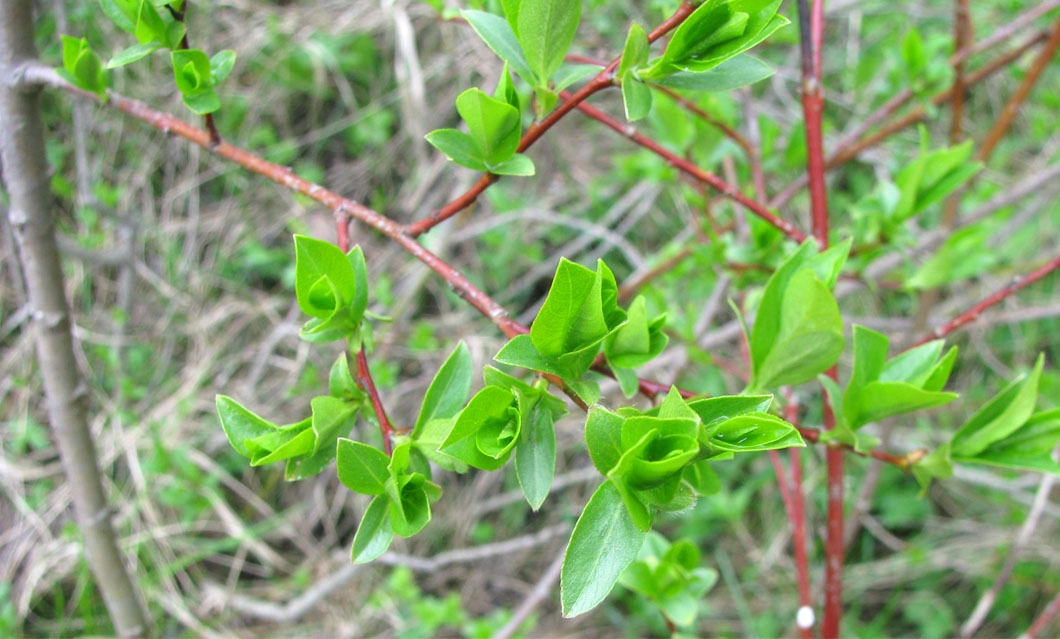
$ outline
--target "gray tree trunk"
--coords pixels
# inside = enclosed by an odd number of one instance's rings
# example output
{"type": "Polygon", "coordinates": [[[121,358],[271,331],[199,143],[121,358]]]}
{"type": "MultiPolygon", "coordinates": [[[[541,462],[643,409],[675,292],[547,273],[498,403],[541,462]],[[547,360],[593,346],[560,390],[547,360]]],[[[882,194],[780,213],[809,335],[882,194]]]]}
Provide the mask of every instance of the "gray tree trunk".
{"type": "Polygon", "coordinates": [[[85,402],[86,392],[74,356],[69,309],[65,294],[50,202],[49,174],[45,156],[38,90],[16,90],[18,66],[35,58],[31,2],[27,0],[0,0],[0,154],[4,182],[10,196],[9,222],[14,229],[36,332],[36,345],[46,395],[49,420],[72,497],[75,515],[84,539],[85,554],[118,635],[125,637],[144,636],[149,630],[146,618],[117,546],[97,464],[95,447],[87,424],[85,402]]]}

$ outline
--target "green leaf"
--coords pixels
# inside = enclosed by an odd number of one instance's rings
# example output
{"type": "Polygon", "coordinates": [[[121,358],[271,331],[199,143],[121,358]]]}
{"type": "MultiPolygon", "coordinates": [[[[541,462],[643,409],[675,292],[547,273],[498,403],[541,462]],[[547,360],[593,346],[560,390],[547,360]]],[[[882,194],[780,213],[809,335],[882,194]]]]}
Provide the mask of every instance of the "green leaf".
{"type": "Polygon", "coordinates": [[[707,398],[691,399],[686,402],[687,406],[697,414],[704,424],[709,424],[717,420],[755,412],[763,412],[768,411],[773,399],[772,395],[741,395],[739,396],[723,396],[707,398]]]}
{"type": "Polygon", "coordinates": [[[536,170],[533,161],[527,156],[521,153],[517,153],[508,159],[497,164],[487,165],[487,170],[492,173],[499,175],[518,176],[533,176],[536,170]]]}
{"type": "MultiPolygon", "coordinates": [[[[580,80],[591,74],[599,73],[602,69],[601,67],[589,64],[577,64],[563,63],[557,71],[553,73],[551,80],[552,90],[555,92],[563,91],[580,80]]],[[[550,111],[552,107],[550,106],[545,110],[550,111]]]]}
{"type": "Polygon", "coordinates": [[[621,57],[620,63],[615,75],[616,80],[623,81],[628,77],[639,67],[647,61],[650,45],[646,31],[638,24],[634,22],[630,27],[621,57]]]}
{"type": "Polygon", "coordinates": [[[751,413],[717,422],[707,428],[706,433],[709,437],[709,442],[712,447],[733,452],[746,452],[770,450],[793,447],[804,447],[805,443],[795,427],[779,418],[765,413],[751,413]]]}
{"type": "Polygon", "coordinates": [[[610,482],[605,482],[596,491],[586,506],[574,528],[566,550],[561,575],[561,596],[563,615],[572,618],[597,606],[613,588],[620,575],[635,558],[646,535],[634,526],[618,492],[610,482]]]}
{"type": "Polygon", "coordinates": [[[952,450],[954,458],[966,458],[975,457],[993,443],[1003,439],[1020,428],[1032,414],[1037,400],[1038,385],[1044,361],[1044,356],[1039,356],[1032,373],[1011,383],[971,417],[955,434],[952,441],[952,450]]]}
{"type": "Polygon", "coordinates": [[[259,466],[294,458],[309,454],[315,440],[314,432],[311,428],[311,419],[307,419],[245,442],[247,446],[252,452],[251,466],[259,466]]]}
{"type": "Polygon", "coordinates": [[[460,94],[456,99],[456,107],[463,120],[468,124],[470,135],[487,166],[496,165],[512,157],[518,145],[520,136],[520,124],[519,111],[508,103],[494,98],[476,88],[471,88],[460,94]]]}
{"type": "Polygon", "coordinates": [[[933,478],[944,479],[953,476],[953,465],[950,455],[950,444],[947,443],[918,460],[912,465],[912,471],[918,483],[921,487],[921,498],[925,494],[933,478]]]}
{"type": "Polygon", "coordinates": [[[495,470],[503,466],[520,435],[520,416],[516,398],[511,391],[495,386],[486,386],[476,394],[457,417],[451,430],[438,450],[482,470],[495,470]]]}
{"type": "Polygon", "coordinates": [[[120,28],[128,33],[133,34],[135,30],[138,2],[137,0],[100,0],[99,3],[104,14],[120,28]]]}
{"type": "Polygon", "coordinates": [[[912,79],[919,79],[926,66],[926,59],[923,48],[923,42],[919,33],[915,27],[909,30],[903,40],[901,48],[901,53],[906,69],[908,76],[912,79]]]}
{"type": "Polygon", "coordinates": [[[139,0],[136,22],[133,32],[137,39],[142,43],[157,41],[169,42],[166,24],[150,0],[139,0]]]}
{"type": "Polygon", "coordinates": [[[537,80],[534,86],[544,86],[552,74],[560,66],[575,35],[581,15],[582,0],[521,0],[516,21],[518,37],[530,68],[537,80]]]}
{"type": "Polygon", "coordinates": [[[203,115],[214,112],[220,109],[220,100],[216,93],[211,88],[194,94],[182,94],[182,101],[187,108],[198,115],[203,115]]]}
{"type": "Polygon", "coordinates": [[[700,5],[674,32],[662,57],[641,76],[655,78],[667,75],[677,68],[692,71],[706,71],[757,45],[778,29],[786,25],[790,21],[776,13],[781,0],[730,0],[726,2],[708,2],[700,5]]]}
{"type": "Polygon", "coordinates": [[[608,331],[603,312],[601,293],[602,287],[601,271],[594,272],[565,258],[561,258],[547,297],[531,327],[530,335],[534,346],[545,358],[555,358],[574,352],[602,339],[608,331]]]}
{"type": "Polygon", "coordinates": [[[471,10],[463,10],[461,14],[490,49],[502,60],[508,64],[513,71],[531,85],[535,84],[535,78],[518,39],[513,29],[505,19],[487,12],[471,10]]]}
{"type": "Polygon", "coordinates": [[[518,480],[527,501],[534,511],[538,510],[546,498],[550,490],[554,476],[556,456],[556,442],[553,425],[554,415],[545,402],[532,400],[522,392],[518,394],[519,407],[523,420],[519,441],[515,449],[515,466],[518,480]]]}
{"type": "Polygon", "coordinates": [[[354,537],[351,552],[352,561],[357,564],[371,562],[384,553],[389,547],[394,535],[389,519],[388,506],[388,499],[384,494],[374,497],[363,515],[354,537]]]}
{"type": "Polygon", "coordinates": [[[389,498],[389,515],[393,532],[399,536],[407,538],[413,536],[425,527],[431,518],[430,504],[427,490],[431,485],[422,474],[416,473],[409,475],[393,476],[387,479],[386,493],[389,498]]]}
{"type": "Polygon", "coordinates": [[[338,478],[346,487],[355,492],[370,495],[382,495],[385,491],[390,474],[388,467],[390,460],[385,453],[364,443],[340,437],[337,444],[336,461],[338,478]]]}
{"type": "Polygon", "coordinates": [[[144,43],[139,43],[129,47],[120,52],[110,59],[106,65],[108,69],[117,68],[134,62],[148,55],[163,46],[162,42],[154,41],[144,43]]]}
{"type": "Polygon", "coordinates": [[[611,369],[615,376],[615,378],[618,382],[622,393],[627,399],[631,398],[636,395],[639,389],[639,379],[637,373],[633,370],[612,365],[611,369]]]}
{"type": "MultiPolygon", "coordinates": [[[[842,321],[835,299],[830,291],[815,275],[812,270],[804,269],[792,275],[783,294],[778,331],[764,358],[755,362],[755,383],[763,388],[798,384],[812,379],[835,363],[843,349],[842,321]]],[[[759,312],[759,318],[765,311],[766,301],[764,297],[759,312]]],[[[759,331],[757,317],[752,342],[759,331]]]]}
{"type": "Polygon", "coordinates": [[[297,301],[303,312],[319,319],[330,319],[344,309],[348,311],[347,323],[342,327],[352,331],[361,320],[367,304],[367,279],[363,253],[357,245],[347,255],[331,243],[301,235],[295,235],[296,262],[295,283],[297,301]]]}
{"type": "Polygon", "coordinates": [[[651,110],[652,102],[652,94],[650,88],[629,74],[621,81],[621,85],[625,114],[628,121],[635,121],[646,117],[651,110]]]}
{"type": "Polygon", "coordinates": [[[349,369],[347,354],[344,352],[338,356],[329,373],[329,393],[336,398],[349,401],[363,399],[364,395],[356,383],[349,369]]]}
{"type": "Polygon", "coordinates": [[[472,373],[472,365],[470,353],[466,343],[461,341],[441,366],[433,379],[424,396],[420,411],[414,426],[412,436],[415,440],[429,420],[454,418],[461,410],[470,392],[472,373]]]}
{"type": "Polygon", "coordinates": [[[750,85],[771,77],[776,72],[770,66],[748,54],[741,54],[714,67],[705,71],[697,72],[682,71],[653,80],[653,83],[679,90],[693,90],[717,92],[728,91],[750,85]]]}
{"type": "Polygon", "coordinates": [[[545,358],[534,345],[531,336],[523,333],[512,338],[494,357],[497,362],[505,364],[556,375],[562,377],[567,377],[571,374],[556,361],[545,358]]]}
{"type": "Polygon", "coordinates": [[[668,342],[668,337],[663,331],[667,315],[661,315],[649,320],[647,316],[646,298],[638,296],[631,305],[625,321],[613,329],[606,337],[604,343],[604,351],[608,361],[613,366],[624,368],[633,368],[643,365],[660,354],[665,348],[668,342]]]}
{"type": "Polygon", "coordinates": [[[250,458],[253,454],[247,447],[245,442],[278,429],[277,425],[262,418],[247,409],[231,397],[220,395],[216,395],[216,406],[222,427],[232,447],[239,453],[245,457],[250,458]]]}
{"type": "Polygon", "coordinates": [[[943,405],[957,398],[957,393],[926,391],[904,382],[872,382],[852,392],[848,391],[843,400],[843,410],[852,429],[856,429],[866,424],[893,416],[943,405]]]}
{"type": "Polygon", "coordinates": [[[311,399],[312,421],[312,430],[314,434],[314,443],[310,454],[314,455],[323,448],[331,448],[345,425],[347,432],[352,428],[359,407],[331,396],[318,396],[311,399]]]}
{"type": "Polygon", "coordinates": [[[210,58],[209,63],[211,84],[215,87],[220,86],[227,78],[230,74],[234,66],[236,59],[236,53],[232,50],[222,50],[210,58]]]}
{"type": "Polygon", "coordinates": [[[174,75],[177,88],[185,95],[198,95],[212,88],[210,77],[211,73],[210,61],[202,50],[175,50],[171,52],[171,59],[174,71],[174,75]]]}
{"type": "Polygon", "coordinates": [[[521,110],[521,108],[519,96],[512,81],[509,69],[509,65],[506,61],[495,89],[493,97],[507,103],[517,110],[521,110]]]}
{"type": "Polygon", "coordinates": [[[478,171],[487,171],[487,167],[475,142],[468,134],[455,129],[439,129],[428,133],[425,137],[428,142],[457,164],[478,171]]]}
{"type": "Polygon", "coordinates": [[[625,418],[600,406],[592,406],[589,410],[584,431],[587,448],[591,459],[594,465],[601,474],[606,476],[609,471],[617,465],[623,453],[621,438],[622,428],[625,418]]]}
{"type": "Polygon", "coordinates": [[[691,464],[686,467],[683,474],[683,479],[694,489],[697,494],[704,496],[708,496],[720,492],[721,488],[720,480],[715,471],[711,468],[706,460],[702,460],[691,464]]]}

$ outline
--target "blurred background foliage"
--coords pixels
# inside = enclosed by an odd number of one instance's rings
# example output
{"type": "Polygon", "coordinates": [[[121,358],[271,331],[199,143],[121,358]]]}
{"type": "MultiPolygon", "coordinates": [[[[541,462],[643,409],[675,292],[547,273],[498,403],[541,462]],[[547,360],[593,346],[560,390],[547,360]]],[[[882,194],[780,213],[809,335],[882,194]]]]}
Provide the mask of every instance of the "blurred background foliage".
{"type": "MultiPolygon", "coordinates": [[[[44,93],[51,180],[93,421],[119,533],[160,633],[167,636],[300,635],[487,637],[508,620],[564,546],[564,533],[502,556],[420,569],[370,564],[298,617],[283,605],[348,567],[350,541],[366,500],[343,488],[332,473],[287,484],[280,468],[251,468],[229,447],[215,417],[214,393],[231,393],[279,422],[295,421],[337,354],[298,340],[299,312],[293,301],[293,231],[332,239],[333,219],[322,207],[99,106],[44,93]]],[[[228,0],[190,3],[189,33],[196,46],[239,53],[216,117],[222,136],[404,223],[421,218],[467,188],[479,176],[453,165],[425,143],[424,133],[457,122],[452,98],[469,86],[493,87],[501,64],[464,24],[441,17],[466,6],[499,10],[495,3],[228,0]]],[[[502,180],[475,206],[422,239],[526,323],[534,316],[560,255],[588,264],[603,256],[621,281],[662,264],[677,264],[642,287],[653,313],[668,307],[672,346],[646,373],[712,395],[740,390],[741,348],[713,330],[732,319],[727,308],[703,322],[703,311],[722,278],[737,302],[754,295],[783,254],[780,235],[679,176],[672,166],[573,113],[532,150],[537,177],[502,180]]],[[[849,546],[844,631],[858,637],[954,635],[1003,563],[1041,479],[1031,474],[965,468],[918,499],[916,482],[896,469],[849,456],[847,505],[864,524],[849,546]]],[[[49,438],[20,275],[4,222],[0,295],[0,636],[108,634],[110,622],[82,558],[55,450],[49,438]]],[[[687,513],[661,518],[660,531],[693,539],[720,581],[702,600],[694,635],[772,637],[792,633],[797,598],[787,523],[769,460],[762,455],[718,465],[724,490],[687,513]]],[[[842,300],[845,318],[883,330],[903,344],[1056,252],[1060,214],[1055,181],[961,230],[932,255],[912,257],[842,300]],[[917,281],[941,293],[931,318],[917,320],[917,281]]],[[[947,141],[949,110],[928,100],[952,84],[952,2],[829,1],[825,49],[826,141],[836,140],[904,87],[913,87],[935,149],[947,141]]],[[[434,371],[458,339],[467,340],[477,366],[487,362],[505,340],[419,263],[363,227],[353,226],[353,241],[364,246],[373,290],[370,309],[395,319],[378,330],[372,370],[394,422],[408,424],[434,371]]],[[[557,423],[559,488],[537,514],[518,495],[513,471],[439,476],[446,493],[428,530],[393,549],[416,557],[506,540],[574,521],[595,484],[576,414],[557,423]]],[[[951,386],[963,394],[956,406],[885,425],[875,433],[900,452],[934,446],[1043,350],[1049,362],[1060,361],[1055,276],[1050,276],[952,340],[962,348],[951,386]]],[[[769,194],[802,175],[805,158],[799,88],[797,29],[789,26],[754,51],[778,73],[747,91],[687,96],[712,117],[744,133],[756,124],[769,194]]],[[[941,202],[886,235],[887,248],[873,249],[887,223],[887,190],[919,153],[920,133],[910,127],[829,175],[835,238],[855,237],[854,272],[885,252],[908,251],[942,216],[941,202]]],[[[1050,66],[999,148],[960,200],[963,214],[1059,160],[1060,67],[1050,66]]],[[[1017,635],[1060,587],[1059,508],[1050,502],[982,632],[988,636],[1017,635]]],[[[738,144],[659,94],[651,116],[638,126],[668,148],[752,191],[750,168],[738,144]]],[[[554,592],[521,624],[515,636],[664,636],[670,633],[656,608],[621,588],[597,612],[562,620],[554,592]]],[[[588,0],[572,52],[608,59],[620,50],[630,20],[656,25],[677,6],[675,0],[588,0]]],[[[92,1],[40,1],[37,44],[46,63],[58,62],[60,32],[83,36],[106,58],[128,44],[92,1]]],[[[980,140],[1028,69],[1033,51],[969,91],[964,133],[980,140]]],[[[111,73],[116,90],[189,119],[162,56],[111,73]]],[[[813,583],[822,583],[825,498],[823,448],[804,451],[813,583]]],[[[1036,3],[1031,0],[971,3],[979,39],[1036,3]]],[[[1060,376],[1047,366],[1039,409],[1055,407],[1060,376]]],[[[808,194],[802,190],[781,212],[806,228],[808,194]]],[[[819,401],[803,388],[806,426],[820,424],[819,401]]],[[[612,91],[591,101],[620,117],[622,100],[612,91]]],[[[377,442],[378,434],[364,426],[357,438],[377,442]]]]}

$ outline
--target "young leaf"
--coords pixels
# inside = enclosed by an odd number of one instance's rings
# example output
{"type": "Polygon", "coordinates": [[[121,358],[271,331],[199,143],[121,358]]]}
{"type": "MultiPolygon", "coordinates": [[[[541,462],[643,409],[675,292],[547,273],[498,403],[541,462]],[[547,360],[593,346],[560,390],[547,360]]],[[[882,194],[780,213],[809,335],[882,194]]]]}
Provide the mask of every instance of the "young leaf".
{"type": "Polygon", "coordinates": [[[652,94],[650,88],[629,74],[621,81],[621,85],[625,114],[628,121],[635,121],[646,117],[651,110],[652,102],[652,94]]]}
{"type": "Polygon", "coordinates": [[[522,417],[515,397],[511,391],[495,386],[486,386],[475,395],[456,419],[449,433],[438,450],[481,470],[496,470],[503,466],[520,436],[522,417]]]}
{"type": "Polygon", "coordinates": [[[1044,361],[1044,356],[1039,356],[1032,373],[1011,383],[971,417],[955,434],[952,441],[952,451],[954,458],[968,458],[975,457],[993,443],[1003,439],[1020,428],[1032,413],[1037,400],[1038,385],[1044,361]]]}
{"type": "Polygon", "coordinates": [[[278,429],[277,425],[262,418],[247,409],[231,397],[220,395],[216,395],[216,406],[222,427],[232,447],[243,456],[250,458],[253,454],[247,447],[245,442],[278,429]]]}
{"type": "Polygon", "coordinates": [[[363,443],[340,437],[337,444],[336,461],[338,478],[346,487],[355,492],[370,495],[383,495],[390,475],[388,468],[391,460],[382,451],[363,443]]]}
{"type": "Polygon", "coordinates": [[[520,412],[524,418],[519,441],[515,449],[515,466],[518,480],[527,501],[533,510],[538,510],[549,493],[555,472],[556,450],[556,443],[553,425],[554,415],[545,402],[529,398],[526,394],[519,392],[518,397],[520,412]]]}
{"type": "Polygon", "coordinates": [[[755,378],[758,385],[763,388],[798,384],[812,379],[835,363],[843,349],[842,321],[834,296],[810,269],[800,271],[790,278],[782,299],[779,330],[765,357],[756,365],[755,378]]]}
{"type": "Polygon", "coordinates": [[[364,395],[356,383],[349,369],[348,359],[346,353],[342,352],[338,357],[332,367],[329,374],[329,393],[336,398],[349,401],[362,399],[364,395]]]}
{"type": "Polygon", "coordinates": [[[600,406],[594,406],[589,409],[584,434],[588,451],[593,464],[601,474],[606,476],[618,463],[623,453],[621,439],[622,427],[625,418],[600,406]]]}
{"type": "Polygon", "coordinates": [[[750,85],[771,77],[776,71],[772,68],[749,54],[741,54],[705,71],[697,72],[681,71],[652,81],[657,84],[679,90],[696,90],[716,92],[728,91],[750,85]]]}
{"type": "Polygon", "coordinates": [[[535,79],[519,41],[513,29],[506,20],[497,16],[486,12],[473,10],[463,10],[461,14],[485,43],[498,57],[509,65],[513,71],[531,85],[535,84],[535,79]]]}
{"type": "Polygon", "coordinates": [[[138,0],[100,0],[100,5],[103,12],[117,26],[128,33],[133,34],[135,30],[137,14],[138,0]]]}
{"type": "Polygon", "coordinates": [[[533,162],[528,156],[518,153],[508,159],[499,163],[487,165],[488,171],[497,175],[520,176],[534,176],[536,169],[533,162]]]}
{"type": "Polygon", "coordinates": [[[175,50],[171,52],[171,57],[176,85],[179,90],[186,95],[196,95],[212,89],[210,61],[202,50],[175,50]]]}
{"type": "Polygon", "coordinates": [[[581,15],[582,0],[521,0],[516,21],[518,38],[524,52],[530,68],[537,80],[534,86],[544,86],[554,71],[559,68],[575,35],[581,15]]]}
{"type": "Polygon", "coordinates": [[[390,501],[389,506],[389,515],[393,532],[399,536],[407,538],[413,536],[429,523],[431,518],[430,501],[427,490],[432,486],[420,472],[415,474],[393,476],[387,479],[386,493],[390,501]]]}
{"type": "Polygon", "coordinates": [[[601,339],[607,334],[608,330],[603,314],[601,295],[601,276],[599,271],[594,272],[565,258],[561,258],[547,297],[531,327],[530,337],[537,350],[546,358],[556,358],[575,351],[601,339]]]}
{"type": "Polygon", "coordinates": [[[323,448],[329,449],[333,446],[339,434],[345,425],[347,433],[353,425],[353,421],[358,410],[358,406],[331,396],[321,396],[311,399],[312,421],[312,431],[314,435],[314,443],[310,454],[314,455],[323,448]]]}
{"type": "Polygon", "coordinates": [[[457,164],[478,171],[486,171],[487,167],[475,142],[468,134],[455,129],[439,129],[428,133],[425,137],[428,142],[457,164]]]}
{"type": "Polygon", "coordinates": [[[106,65],[108,69],[118,68],[136,61],[148,55],[163,46],[162,42],[155,41],[151,42],[134,44],[120,52],[110,59],[106,65]]]}
{"type": "Polygon", "coordinates": [[[236,59],[236,53],[232,50],[222,50],[209,59],[211,84],[215,87],[220,86],[229,75],[233,69],[236,59]]]}
{"type": "Polygon", "coordinates": [[[456,98],[456,106],[460,115],[468,125],[470,134],[484,161],[488,166],[498,164],[512,157],[518,145],[520,134],[519,112],[508,103],[491,97],[477,88],[473,88],[465,91],[456,98]]]}
{"type": "Polygon", "coordinates": [[[633,523],[616,488],[608,481],[599,487],[584,509],[573,531],[566,550],[561,575],[561,597],[563,616],[572,618],[597,606],[613,588],[620,575],[636,557],[645,536],[633,523]]]}
{"type": "Polygon", "coordinates": [[[620,63],[615,75],[616,79],[623,81],[639,67],[647,61],[650,45],[647,34],[642,26],[634,22],[630,27],[621,57],[620,63]]]}
{"type": "Polygon", "coordinates": [[[186,93],[182,95],[182,101],[187,108],[198,115],[203,115],[214,112],[220,109],[221,104],[219,98],[213,89],[206,89],[196,93],[186,93]]]}
{"type": "Polygon", "coordinates": [[[371,562],[384,553],[388,548],[394,535],[389,519],[388,506],[388,498],[384,495],[377,495],[372,500],[363,515],[354,537],[351,552],[352,561],[357,564],[371,562]]]}
{"type": "Polygon", "coordinates": [[[494,357],[495,361],[505,364],[556,375],[562,377],[567,377],[571,374],[557,362],[546,358],[540,353],[534,345],[531,336],[526,334],[514,336],[494,357]]]}
{"type": "Polygon", "coordinates": [[[676,29],[663,55],[662,62],[690,71],[705,71],[757,45],[778,29],[790,23],[785,17],[776,14],[781,0],[731,0],[727,2],[704,3],[676,29]]]}
{"type": "Polygon", "coordinates": [[[446,419],[454,417],[459,413],[467,398],[471,386],[472,368],[471,355],[465,342],[461,341],[440,367],[424,396],[420,411],[414,426],[412,436],[414,440],[428,421],[436,419],[446,419]]]}

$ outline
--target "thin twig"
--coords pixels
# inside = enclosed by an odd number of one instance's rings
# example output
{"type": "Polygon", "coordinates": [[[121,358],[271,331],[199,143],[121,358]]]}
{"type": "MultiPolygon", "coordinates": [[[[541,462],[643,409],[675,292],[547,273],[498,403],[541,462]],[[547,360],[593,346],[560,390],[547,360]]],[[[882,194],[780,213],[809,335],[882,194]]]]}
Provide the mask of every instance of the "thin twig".
{"type": "MultiPolygon", "coordinates": [[[[537,141],[545,132],[577,106],[594,94],[612,86],[611,76],[620,63],[620,57],[614,60],[572,95],[564,93],[564,101],[544,119],[531,125],[523,135],[517,148],[517,152],[523,152],[537,141]]],[[[406,233],[411,237],[416,237],[468,207],[491,185],[500,178],[496,175],[487,172],[468,190],[443,207],[424,218],[407,226],[406,233]]],[[[683,2],[671,16],[648,35],[649,42],[653,42],[683,22],[695,8],[687,2],[683,2]]]]}
{"type": "Polygon", "coordinates": [[[1046,627],[1053,618],[1060,613],[1060,594],[1059,592],[1021,636],[1021,639],[1035,639],[1046,627]]]}
{"type": "Polygon", "coordinates": [[[1060,46],[1060,19],[1054,25],[1048,40],[1028,70],[1021,83],[1004,107],[1000,115],[984,140],[976,156],[978,160],[983,161],[990,157],[994,149],[1009,129],[1016,114],[1033,89],[1040,77],[1060,46]]]}
{"type": "Polygon", "coordinates": [[[692,178],[717,190],[778,229],[796,242],[802,242],[806,236],[789,222],[778,217],[764,205],[746,196],[735,187],[714,174],[704,170],[664,148],[655,141],[638,132],[632,125],[622,123],[587,103],[578,103],[577,108],[587,115],[623,135],[635,143],[648,149],[664,159],[671,165],[692,178]]]}
{"type": "Polygon", "coordinates": [[[1056,257],[1037,269],[1023,276],[1017,277],[1013,282],[992,294],[951,320],[940,326],[913,344],[910,348],[920,345],[932,340],[942,338],[978,318],[983,311],[999,303],[1022,289],[1039,280],[1060,267],[1060,257],[1056,257]]]}
{"type": "Polygon", "coordinates": [[[365,348],[363,344],[356,355],[357,363],[357,382],[369,396],[378,422],[383,441],[384,451],[389,456],[392,452],[392,445],[391,438],[394,428],[384,408],[376,388],[368,366],[365,348]]]}
{"type": "Polygon", "coordinates": [[[554,584],[560,575],[566,552],[560,551],[549,565],[529,594],[514,612],[506,624],[494,633],[492,639],[507,639],[512,636],[540,603],[551,593],[554,584]]]}

